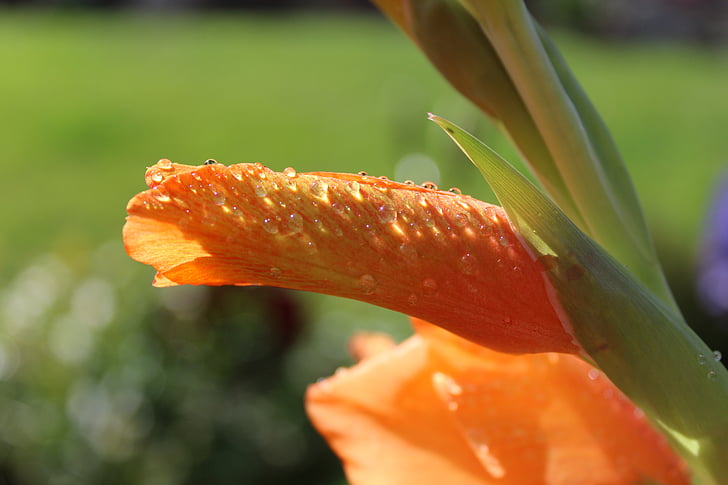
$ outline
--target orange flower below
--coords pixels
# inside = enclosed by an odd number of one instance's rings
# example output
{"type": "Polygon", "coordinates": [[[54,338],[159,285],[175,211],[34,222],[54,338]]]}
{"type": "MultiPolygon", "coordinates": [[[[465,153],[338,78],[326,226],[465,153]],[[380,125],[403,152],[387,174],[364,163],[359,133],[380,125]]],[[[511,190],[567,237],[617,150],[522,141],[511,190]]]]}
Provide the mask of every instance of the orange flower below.
{"type": "Polygon", "coordinates": [[[365,337],[358,337],[355,347],[376,349],[377,354],[310,387],[306,397],[309,417],[341,459],[351,484],[377,484],[418,485],[432,483],[534,485],[609,485],[659,483],[666,485],[689,484],[684,465],[634,405],[602,374],[574,356],[551,354],[512,356],[484,349],[421,321],[416,323],[418,335],[387,351],[379,335],[374,346],[367,346],[365,337]]]}
{"type": "Polygon", "coordinates": [[[502,209],[467,196],[393,182],[382,178],[332,173],[298,174],[290,168],[280,174],[257,164],[186,166],[162,160],[147,171],[146,179],[151,189],[135,196],[129,203],[124,238],[127,251],[134,259],[153,266],[158,272],[155,284],[256,285],[276,286],[336,295],[360,300],[425,319],[473,341],[505,352],[578,351],[548,300],[542,264],[533,260],[516,237],[502,209]]]}

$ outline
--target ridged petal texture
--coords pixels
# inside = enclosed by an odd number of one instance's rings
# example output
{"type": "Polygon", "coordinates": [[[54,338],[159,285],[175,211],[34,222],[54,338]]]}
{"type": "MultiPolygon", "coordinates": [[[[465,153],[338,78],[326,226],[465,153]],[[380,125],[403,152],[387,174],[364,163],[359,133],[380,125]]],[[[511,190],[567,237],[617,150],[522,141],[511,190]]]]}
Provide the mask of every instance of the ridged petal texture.
{"type": "Polygon", "coordinates": [[[123,237],[129,255],[157,269],[156,286],[183,284],[210,285],[267,285],[324,293],[360,300],[430,321],[472,341],[504,352],[579,352],[548,300],[543,263],[533,260],[516,237],[502,209],[464,195],[400,183],[364,175],[321,173],[299,174],[289,168],[280,174],[257,164],[187,166],[161,160],[145,174],[150,189],[131,199],[123,237]]]}
{"type": "Polygon", "coordinates": [[[412,485],[454,483],[461,485],[488,484],[511,485],[615,485],[659,483],[666,485],[689,484],[684,463],[669,449],[663,437],[652,428],[641,412],[602,374],[575,356],[554,353],[517,356],[495,352],[475,345],[427,323],[415,321],[418,334],[398,346],[387,349],[377,334],[375,345],[367,345],[365,335],[356,337],[354,348],[374,350],[363,361],[309,387],[305,404],[310,418],[341,459],[351,485],[380,484],[412,485]]]}

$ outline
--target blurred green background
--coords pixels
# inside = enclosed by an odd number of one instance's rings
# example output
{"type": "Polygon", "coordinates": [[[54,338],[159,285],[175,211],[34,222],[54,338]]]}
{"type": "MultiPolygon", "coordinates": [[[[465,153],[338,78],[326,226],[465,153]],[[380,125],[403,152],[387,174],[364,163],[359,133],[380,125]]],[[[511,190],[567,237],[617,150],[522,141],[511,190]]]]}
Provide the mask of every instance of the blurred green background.
{"type": "MultiPolygon", "coordinates": [[[[503,136],[445,84],[410,43],[386,21],[374,15],[257,15],[236,13],[166,14],[117,11],[113,14],[38,10],[0,10],[0,164],[0,475],[0,484],[113,484],[344,483],[338,463],[307,423],[301,402],[306,385],[350,362],[345,350],[347,337],[356,329],[385,330],[402,339],[409,332],[405,317],[355,302],[266,288],[151,288],[152,270],[127,258],[120,238],[127,200],[143,188],[144,169],[160,158],[195,164],[212,157],[223,163],[259,161],[274,169],[361,171],[419,182],[430,180],[493,201],[481,178],[425,114],[430,110],[470,128],[512,161],[518,157],[503,136]]],[[[715,183],[728,164],[728,51],[723,47],[700,47],[667,42],[601,41],[562,32],[555,39],[611,128],[626,159],[671,280],[689,319],[714,347],[726,351],[725,332],[700,311],[693,294],[693,270],[704,214],[715,183]]]]}

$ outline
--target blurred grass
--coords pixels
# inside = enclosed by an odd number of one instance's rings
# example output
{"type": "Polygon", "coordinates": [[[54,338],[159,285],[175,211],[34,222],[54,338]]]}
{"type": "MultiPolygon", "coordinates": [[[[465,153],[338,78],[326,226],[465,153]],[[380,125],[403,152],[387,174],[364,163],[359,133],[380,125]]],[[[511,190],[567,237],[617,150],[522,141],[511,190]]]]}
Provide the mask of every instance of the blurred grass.
{"type": "MultiPolygon", "coordinates": [[[[0,180],[0,219],[4,228],[0,244],[0,272],[13,271],[43,250],[82,254],[102,241],[119,237],[126,200],[142,187],[143,168],[161,157],[192,163],[213,157],[223,162],[262,161],[277,170],[293,164],[299,170],[367,171],[392,177],[394,162],[409,152],[426,152],[440,161],[444,185],[457,185],[476,195],[485,193],[473,171],[423,116],[429,110],[479,128],[481,135],[512,159],[516,156],[496,130],[476,120],[474,112],[445,85],[409,43],[389,24],[371,17],[256,17],[233,14],[196,16],[123,14],[111,15],[6,10],[0,13],[0,61],[5,68],[0,80],[0,141],[3,176],[0,180]],[[286,144],[274,139],[284,133],[286,144]]],[[[656,234],[683,257],[691,250],[712,182],[728,160],[728,94],[728,57],[725,50],[712,52],[668,45],[606,45],[562,35],[558,40],[576,72],[606,118],[622,148],[656,234]]]]}

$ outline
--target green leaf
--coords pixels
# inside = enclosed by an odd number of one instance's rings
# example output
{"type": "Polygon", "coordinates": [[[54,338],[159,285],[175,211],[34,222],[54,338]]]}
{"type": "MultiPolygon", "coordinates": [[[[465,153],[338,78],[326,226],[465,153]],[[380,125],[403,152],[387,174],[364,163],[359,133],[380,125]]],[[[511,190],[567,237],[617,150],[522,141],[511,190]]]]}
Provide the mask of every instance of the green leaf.
{"type": "Polygon", "coordinates": [[[571,331],[590,359],[661,428],[704,482],[717,485],[728,475],[728,371],[713,358],[712,352],[692,331],[677,312],[668,307],[600,246],[576,227],[551,200],[491,149],[457,126],[432,114],[431,119],[444,129],[485,176],[534,258],[540,258],[549,269],[545,272],[553,289],[552,302],[559,313],[566,328],[571,331]]]}

